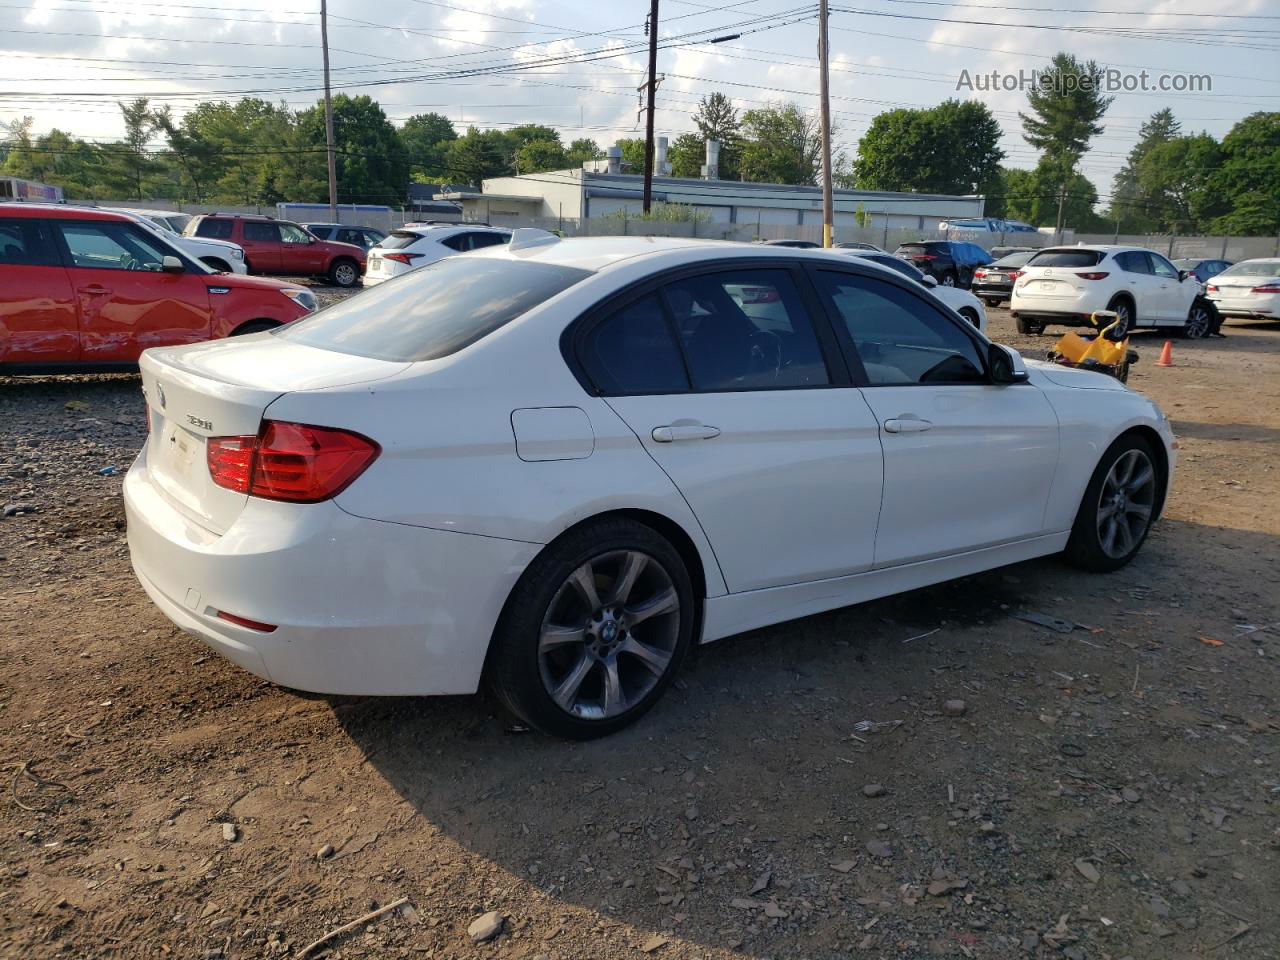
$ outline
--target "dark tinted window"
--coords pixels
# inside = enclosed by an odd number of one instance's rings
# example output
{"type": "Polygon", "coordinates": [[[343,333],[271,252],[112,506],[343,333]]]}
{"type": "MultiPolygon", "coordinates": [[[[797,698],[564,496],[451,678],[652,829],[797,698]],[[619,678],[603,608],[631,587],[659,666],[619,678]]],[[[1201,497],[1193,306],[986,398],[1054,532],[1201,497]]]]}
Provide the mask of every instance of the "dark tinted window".
{"type": "Polygon", "coordinates": [[[471,240],[474,234],[468,232],[464,232],[444,238],[439,242],[455,251],[464,252],[472,249],[471,240]]]}
{"type": "Polygon", "coordinates": [[[280,233],[278,225],[271,223],[255,221],[248,221],[243,224],[243,239],[248,242],[265,242],[276,243],[280,242],[280,233]]]}
{"type": "Polygon", "coordinates": [[[819,273],[820,283],[850,335],[871,386],[891,385],[986,382],[977,346],[951,319],[918,297],[885,280],[825,272],[819,273]]]}
{"type": "Polygon", "coordinates": [[[1150,263],[1145,253],[1132,251],[1116,254],[1113,259],[1120,269],[1130,273],[1141,274],[1152,274],[1152,269],[1150,263]]]}
{"type": "Polygon", "coordinates": [[[195,236],[215,239],[231,239],[233,232],[233,223],[229,220],[204,218],[196,225],[195,236]]]}
{"type": "Polygon", "coordinates": [[[419,361],[447,356],[480,339],[587,276],[588,271],[539,263],[483,258],[448,258],[415,270],[279,329],[276,335],[320,348],[392,361],[419,361]]]}
{"type": "Polygon", "coordinates": [[[325,235],[324,239],[334,239],[340,242],[361,246],[365,245],[365,235],[363,231],[356,229],[348,228],[338,229],[336,236],[325,235]]]}
{"type": "MultiPolygon", "coordinates": [[[[919,256],[928,253],[935,253],[939,252],[937,248],[942,245],[935,243],[911,243],[900,245],[895,251],[895,255],[919,256]]],[[[940,252],[948,252],[944,250],[940,252]]]]}
{"type": "Polygon", "coordinates": [[[916,282],[922,282],[924,274],[909,263],[898,257],[883,254],[867,256],[862,258],[891,269],[916,282]]]}
{"type": "Polygon", "coordinates": [[[1035,255],[1031,252],[1021,252],[1007,255],[994,262],[994,266],[1002,268],[1016,268],[1027,264],[1030,259],[1035,255]]]}
{"type": "Polygon", "coordinates": [[[424,238],[421,234],[407,231],[395,231],[383,239],[379,245],[382,249],[392,250],[405,248],[424,238]]]}
{"type": "Polygon", "coordinates": [[[491,246],[504,244],[508,242],[510,238],[509,235],[500,233],[481,233],[472,234],[472,245],[471,249],[479,249],[491,246]]]}
{"type": "Polygon", "coordinates": [[[671,283],[663,290],[686,356],[694,390],[705,391],[790,388],[828,384],[828,374],[812,323],[790,274],[783,269],[723,271],[671,283]]]}
{"type": "Polygon", "coordinates": [[[1099,263],[1105,254],[1097,251],[1070,249],[1062,249],[1040,251],[1029,261],[1028,266],[1037,267],[1082,267],[1093,266],[1099,263]]]}
{"type": "Polygon", "coordinates": [[[320,239],[326,240],[330,239],[334,228],[314,225],[307,228],[313,235],[320,239]]]}
{"type": "Polygon", "coordinates": [[[22,218],[0,220],[0,264],[54,265],[58,263],[50,238],[49,227],[41,221],[22,218]]]}
{"type": "Polygon", "coordinates": [[[657,296],[651,294],[622,309],[599,323],[588,334],[582,359],[593,382],[605,395],[684,393],[689,389],[685,368],[663,307],[657,296]]]}

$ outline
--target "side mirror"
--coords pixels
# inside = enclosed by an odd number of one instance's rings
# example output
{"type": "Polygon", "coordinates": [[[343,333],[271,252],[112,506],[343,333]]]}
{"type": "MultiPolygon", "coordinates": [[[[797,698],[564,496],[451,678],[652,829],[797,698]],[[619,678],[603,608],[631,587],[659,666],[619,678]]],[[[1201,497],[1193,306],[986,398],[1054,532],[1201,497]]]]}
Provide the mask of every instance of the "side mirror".
{"type": "Polygon", "coordinates": [[[998,344],[991,343],[988,352],[988,371],[993,384],[1013,384],[1027,381],[1029,376],[1020,353],[1012,348],[998,344]]]}
{"type": "Polygon", "coordinates": [[[937,279],[930,275],[923,275],[923,282],[925,286],[931,289],[937,287],[938,283],[937,279]]]}
{"type": "Polygon", "coordinates": [[[181,274],[185,272],[185,267],[182,261],[177,257],[170,255],[165,255],[162,260],[162,271],[166,273],[175,274],[181,274]]]}
{"type": "Polygon", "coordinates": [[[1180,282],[1185,280],[1190,275],[1190,271],[1180,270],[1178,272],[1178,277],[1180,282]]]}

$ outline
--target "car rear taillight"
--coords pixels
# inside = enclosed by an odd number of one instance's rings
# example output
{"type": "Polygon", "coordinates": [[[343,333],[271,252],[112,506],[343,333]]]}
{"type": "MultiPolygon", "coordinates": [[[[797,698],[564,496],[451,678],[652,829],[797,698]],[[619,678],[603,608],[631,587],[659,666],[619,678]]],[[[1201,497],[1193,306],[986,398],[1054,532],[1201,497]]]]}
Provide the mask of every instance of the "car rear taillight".
{"type": "Polygon", "coordinates": [[[1107,272],[1081,272],[1076,274],[1080,278],[1093,281],[1100,280],[1105,278],[1110,274],[1107,272]]]}
{"type": "Polygon", "coordinates": [[[743,305],[772,303],[780,301],[780,297],[776,288],[770,287],[743,287],[741,293],[743,305]]]}
{"type": "Polygon", "coordinates": [[[985,279],[987,275],[986,271],[982,270],[976,270],[974,273],[974,279],[985,279]]]}
{"type": "Polygon", "coordinates": [[[359,476],[380,453],[380,445],[362,435],[338,429],[267,420],[257,436],[218,437],[207,440],[207,462],[211,478],[217,486],[260,498],[300,503],[316,503],[337,495],[359,476]]]}
{"type": "Polygon", "coordinates": [[[262,632],[268,633],[273,632],[277,629],[277,625],[270,624],[263,622],[254,620],[224,611],[217,611],[216,615],[218,618],[237,625],[262,632]]]}
{"type": "Polygon", "coordinates": [[[1206,292],[1218,292],[1219,289],[1217,285],[1208,284],[1206,288],[1206,292]]]}
{"type": "Polygon", "coordinates": [[[908,258],[915,260],[924,260],[929,261],[937,259],[937,255],[925,254],[908,254],[908,258]]]}
{"type": "Polygon", "coordinates": [[[1280,285],[1270,284],[1253,288],[1251,292],[1255,294],[1273,294],[1280,293],[1280,285]]]}
{"type": "Polygon", "coordinates": [[[424,255],[420,253],[381,253],[382,259],[390,260],[410,266],[413,260],[424,255]]]}
{"type": "Polygon", "coordinates": [[[1023,275],[1024,272],[1020,270],[1014,270],[1009,273],[1010,280],[1015,280],[1023,275]]]}

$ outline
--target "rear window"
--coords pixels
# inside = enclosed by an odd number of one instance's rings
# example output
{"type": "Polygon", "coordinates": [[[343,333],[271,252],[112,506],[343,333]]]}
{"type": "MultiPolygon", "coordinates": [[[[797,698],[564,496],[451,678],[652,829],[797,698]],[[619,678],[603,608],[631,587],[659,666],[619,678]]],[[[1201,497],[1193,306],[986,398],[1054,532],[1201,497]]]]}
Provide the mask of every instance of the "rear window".
{"type": "Polygon", "coordinates": [[[894,254],[900,254],[904,253],[911,254],[918,254],[927,252],[932,248],[936,248],[937,244],[917,243],[903,244],[898,247],[894,254]]]}
{"type": "Polygon", "coordinates": [[[383,239],[378,245],[383,249],[401,249],[409,246],[423,238],[422,234],[406,231],[395,231],[383,239]]]}
{"type": "Polygon", "coordinates": [[[1223,271],[1219,276],[1224,277],[1230,276],[1265,277],[1280,276],[1280,260],[1256,260],[1239,263],[1223,271]]]}
{"type": "Polygon", "coordinates": [[[591,271],[524,261],[466,257],[444,259],[376,286],[324,310],[280,328],[275,335],[318,348],[378,359],[404,362],[429,360],[447,356],[477,341],[588,276],[591,271]]]}
{"type": "Polygon", "coordinates": [[[1010,254],[999,259],[993,265],[997,267],[1008,268],[1020,267],[1027,264],[1030,259],[1035,255],[1033,252],[1023,252],[1010,254]]]}
{"type": "Polygon", "coordinates": [[[1038,252],[1026,265],[1033,267],[1082,267],[1093,266],[1099,263],[1104,257],[1103,252],[1087,250],[1069,249],[1065,250],[1049,250],[1038,252]]]}
{"type": "Polygon", "coordinates": [[[230,239],[233,231],[233,223],[229,220],[220,220],[205,218],[196,225],[195,236],[214,239],[230,239]]]}

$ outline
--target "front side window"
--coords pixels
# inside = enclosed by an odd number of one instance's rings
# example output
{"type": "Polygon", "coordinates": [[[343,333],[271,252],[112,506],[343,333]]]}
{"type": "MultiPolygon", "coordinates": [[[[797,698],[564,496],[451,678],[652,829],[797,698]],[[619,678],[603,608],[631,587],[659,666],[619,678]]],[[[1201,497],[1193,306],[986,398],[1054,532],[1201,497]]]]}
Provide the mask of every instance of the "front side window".
{"type": "Polygon", "coordinates": [[[57,265],[57,261],[49,235],[49,226],[40,220],[22,218],[0,219],[0,265],[15,265],[48,266],[57,265]]]}
{"type": "Polygon", "coordinates": [[[547,264],[483,258],[447,258],[405,274],[280,328],[275,335],[322,349],[399,362],[430,360],[450,355],[475,342],[591,275],[589,271],[547,264]]]}
{"type": "Polygon", "coordinates": [[[280,233],[278,225],[264,222],[248,221],[243,224],[243,237],[246,242],[257,242],[276,243],[280,241],[280,233]]]}
{"type": "Polygon", "coordinates": [[[791,388],[824,385],[831,382],[811,320],[789,272],[781,269],[743,269],[694,277],[668,284],[663,291],[686,357],[694,390],[703,391],[791,388]]]}
{"type": "Polygon", "coordinates": [[[947,316],[920,298],[885,280],[824,271],[818,274],[820,285],[849,334],[870,384],[875,386],[925,384],[986,383],[986,377],[976,344],[947,316]]]}
{"type": "Polygon", "coordinates": [[[162,271],[164,257],[176,255],[139,229],[127,224],[110,222],[62,222],[57,225],[67,246],[74,267],[85,268],[157,272],[162,271]]]}
{"type": "Polygon", "coordinates": [[[589,375],[601,393],[612,396],[684,393],[690,388],[682,358],[662,303],[656,294],[649,294],[609,316],[593,327],[586,337],[582,359],[589,375]]]}
{"type": "Polygon", "coordinates": [[[1151,264],[1151,271],[1157,276],[1168,279],[1179,279],[1179,273],[1168,260],[1159,254],[1149,252],[1146,254],[1151,264]]]}
{"type": "Polygon", "coordinates": [[[204,218],[196,225],[195,236],[204,238],[229,240],[233,233],[233,225],[231,220],[204,218]]]}
{"type": "Polygon", "coordinates": [[[296,224],[286,223],[282,223],[277,225],[282,242],[289,244],[307,244],[311,242],[313,238],[302,228],[296,224]]]}

